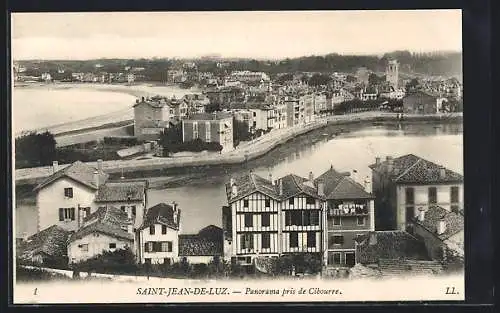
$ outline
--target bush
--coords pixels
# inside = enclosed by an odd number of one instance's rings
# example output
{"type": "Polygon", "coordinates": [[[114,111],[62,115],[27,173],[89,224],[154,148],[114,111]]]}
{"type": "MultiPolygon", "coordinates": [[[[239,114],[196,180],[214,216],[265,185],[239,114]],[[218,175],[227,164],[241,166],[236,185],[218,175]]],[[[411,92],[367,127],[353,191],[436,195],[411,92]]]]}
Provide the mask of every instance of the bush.
{"type": "Polygon", "coordinates": [[[133,146],[139,144],[137,138],[133,137],[104,137],[103,140],[104,144],[109,145],[116,145],[133,146]]]}
{"type": "Polygon", "coordinates": [[[54,135],[47,131],[48,132],[40,133],[33,132],[19,136],[15,140],[15,162],[16,168],[30,167],[43,166],[52,164],[52,161],[56,160],[56,141],[54,135]]]}
{"type": "Polygon", "coordinates": [[[73,269],[84,272],[89,272],[96,271],[100,273],[127,274],[136,273],[139,269],[136,264],[135,260],[135,256],[130,249],[120,249],[115,251],[106,251],[101,254],[89,259],[72,265],[73,269]]]}

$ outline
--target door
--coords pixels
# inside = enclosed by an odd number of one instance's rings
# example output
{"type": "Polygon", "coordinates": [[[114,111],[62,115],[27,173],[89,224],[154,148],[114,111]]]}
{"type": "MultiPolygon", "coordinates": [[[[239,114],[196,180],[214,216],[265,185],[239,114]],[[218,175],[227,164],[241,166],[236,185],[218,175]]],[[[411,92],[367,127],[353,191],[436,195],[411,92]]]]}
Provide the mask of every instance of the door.
{"type": "Polygon", "coordinates": [[[346,266],[351,267],[353,267],[355,264],[355,253],[353,252],[348,252],[345,254],[345,258],[346,266]]]}

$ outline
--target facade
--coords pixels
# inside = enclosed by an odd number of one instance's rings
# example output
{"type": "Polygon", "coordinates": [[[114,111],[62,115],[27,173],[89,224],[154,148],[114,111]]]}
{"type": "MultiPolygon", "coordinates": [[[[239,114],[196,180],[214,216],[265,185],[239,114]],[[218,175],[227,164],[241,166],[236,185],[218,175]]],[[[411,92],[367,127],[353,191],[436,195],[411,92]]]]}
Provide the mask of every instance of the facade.
{"type": "Polygon", "coordinates": [[[138,250],[136,255],[138,262],[152,264],[162,264],[166,263],[170,264],[178,260],[179,252],[179,242],[180,222],[181,212],[175,201],[172,205],[161,203],[149,208],[144,218],[144,221],[137,231],[137,244],[138,250]]]}
{"type": "Polygon", "coordinates": [[[372,172],[372,181],[373,191],[376,198],[376,228],[382,230],[405,230],[412,227],[414,217],[418,215],[420,210],[425,210],[432,206],[437,205],[449,211],[460,212],[463,208],[463,176],[439,165],[411,154],[395,158],[389,157],[383,162],[377,157],[375,164],[370,165],[372,172]]]}
{"type": "Polygon", "coordinates": [[[230,104],[230,109],[234,114],[235,118],[242,121],[247,122],[249,126],[249,130],[254,131],[260,130],[265,131],[271,130],[275,127],[276,119],[276,111],[273,106],[267,103],[263,102],[234,102],[230,104]]]}
{"type": "Polygon", "coordinates": [[[350,173],[340,173],[332,167],[316,179],[317,184],[321,182],[324,186],[324,193],[326,201],[326,210],[324,226],[324,240],[325,244],[323,258],[326,265],[329,270],[336,270],[355,266],[355,258],[356,248],[355,239],[371,231],[375,231],[374,197],[371,193],[370,186],[368,182],[363,186],[350,177],[350,173]]]}
{"type": "Polygon", "coordinates": [[[164,129],[169,127],[170,120],[174,115],[173,109],[168,106],[165,99],[145,99],[143,96],[140,102],[138,99],[134,107],[134,136],[140,140],[149,141],[158,139],[160,135],[164,130],[164,129]]]}
{"type": "Polygon", "coordinates": [[[36,200],[38,216],[38,231],[43,230],[51,226],[56,225],[66,230],[71,231],[77,230],[81,222],[79,212],[82,211],[86,214],[90,214],[92,210],[95,195],[100,185],[105,183],[108,179],[108,175],[102,171],[102,168],[95,168],[78,161],[59,170],[58,162],[54,161],[52,169],[53,174],[34,188],[36,195],[36,200]]]}
{"type": "Polygon", "coordinates": [[[210,101],[205,95],[201,94],[186,94],[183,98],[183,100],[187,102],[188,108],[188,113],[192,114],[195,113],[204,113],[205,111],[205,107],[210,104],[210,101]]]}
{"type": "Polygon", "coordinates": [[[83,225],[74,233],[70,237],[67,244],[68,254],[68,259],[70,264],[78,263],[97,256],[107,251],[112,252],[121,249],[134,249],[134,234],[131,220],[126,213],[119,209],[114,207],[107,207],[101,208],[87,217],[83,217],[83,225]]]}
{"type": "Polygon", "coordinates": [[[268,81],[270,80],[269,76],[265,73],[261,72],[241,71],[236,71],[231,73],[230,78],[230,79],[246,83],[252,83],[264,81],[268,81]]]}
{"type": "Polygon", "coordinates": [[[224,246],[225,257],[247,265],[252,264],[256,258],[279,256],[292,253],[313,253],[322,258],[326,269],[345,268],[355,265],[355,237],[374,230],[374,220],[373,197],[364,187],[343,173],[338,172],[331,168],[316,179],[312,173],[306,178],[291,174],[275,180],[265,179],[253,173],[238,178],[234,178],[225,186],[229,205],[223,208],[224,246]],[[340,224],[335,221],[341,220],[340,224]]]}
{"type": "Polygon", "coordinates": [[[395,89],[393,90],[398,90],[399,88],[399,64],[397,60],[389,60],[387,65],[386,68],[386,79],[390,86],[391,86],[395,89]]]}
{"type": "Polygon", "coordinates": [[[403,99],[403,112],[413,114],[435,114],[441,112],[443,104],[446,99],[437,95],[431,94],[422,90],[418,90],[414,92],[406,95],[403,99]]]}
{"type": "Polygon", "coordinates": [[[429,256],[434,260],[445,261],[445,259],[450,252],[460,257],[464,257],[464,217],[461,212],[451,212],[439,206],[434,206],[426,210],[419,211],[419,215],[413,219],[413,223],[414,227],[413,232],[418,238],[422,238],[425,243],[429,256]]]}
{"type": "Polygon", "coordinates": [[[183,142],[187,142],[199,139],[205,142],[216,142],[223,146],[223,151],[229,151],[234,149],[233,138],[233,117],[231,113],[225,112],[215,112],[213,113],[203,113],[190,115],[189,118],[183,120],[182,124],[183,142]]]}

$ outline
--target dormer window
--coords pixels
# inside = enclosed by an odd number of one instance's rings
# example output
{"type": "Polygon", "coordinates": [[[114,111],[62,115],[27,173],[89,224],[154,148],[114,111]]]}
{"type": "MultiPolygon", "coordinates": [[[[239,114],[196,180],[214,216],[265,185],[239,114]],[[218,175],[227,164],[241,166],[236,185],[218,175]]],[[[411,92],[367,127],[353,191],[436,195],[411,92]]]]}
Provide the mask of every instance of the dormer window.
{"type": "Polygon", "coordinates": [[[64,194],[66,198],[73,198],[73,188],[69,187],[70,188],[64,188],[64,194]]]}

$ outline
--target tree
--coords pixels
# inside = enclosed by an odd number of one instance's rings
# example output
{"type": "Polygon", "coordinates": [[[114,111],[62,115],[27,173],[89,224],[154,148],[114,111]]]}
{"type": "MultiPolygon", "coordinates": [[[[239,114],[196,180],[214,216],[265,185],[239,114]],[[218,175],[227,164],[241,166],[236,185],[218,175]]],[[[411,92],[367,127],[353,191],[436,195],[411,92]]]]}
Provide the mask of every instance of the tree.
{"type": "Polygon", "coordinates": [[[411,81],[407,83],[405,87],[406,87],[406,91],[409,92],[414,90],[417,89],[420,84],[417,78],[414,78],[410,80],[411,81]]]}
{"type": "Polygon", "coordinates": [[[233,141],[235,146],[236,146],[242,141],[246,141],[251,139],[252,135],[249,130],[249,126],[247,122],[241,121],[235,118],[233,118],[233,141]]]}
{"type": "Polygon", "coordinates": [[[312,75],[308,82],[309,85],[312,86],[316,86],[327,85],[332,80],[330,76],[322,74],[316,74],[312,75]]]}
{"type": "Polygon", "coordinates": [[[182,125],[183,124],[179,123],[175,125],[171,124],[169,128],[165,129],[160,136],[159,141],[159,145],[163,147],[163,152],[167,155],[170,153],[176,152],[175,149],[178,145],[182,144],[182,125]]]}
{"type": "Polygon", "coordinates": [[[57,159],[56,141],[54,135],[47,131],[43,133],[32,132],[21,136],[15,139],[15,159],[17,168],[26,167],[31,167],[49,165],[55,160],[57,159]]]}

